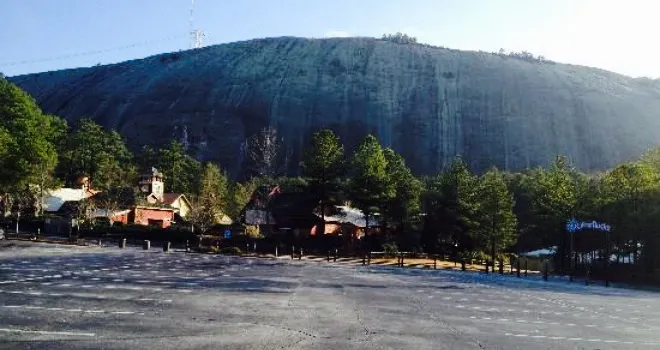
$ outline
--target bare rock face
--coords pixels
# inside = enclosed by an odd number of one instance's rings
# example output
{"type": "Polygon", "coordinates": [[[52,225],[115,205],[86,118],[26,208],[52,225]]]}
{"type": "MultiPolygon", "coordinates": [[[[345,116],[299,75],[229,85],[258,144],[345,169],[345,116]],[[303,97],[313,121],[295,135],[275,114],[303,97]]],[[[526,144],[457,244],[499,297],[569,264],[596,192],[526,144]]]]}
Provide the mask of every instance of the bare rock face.
{"type": "Polygon", "coordinates": [[[419,174],[435,173],[456,155],[462,155],[475,171],[494,165],[511,171],[548,163],[558,154],[568,155],[576,166],[584,170],[600,170],[637,156],[650,147],[658,144],[660,132],[660,83],[646,79],[635,79],[597,69],[561,64],[532,62],[485,53],[399,44],[370,38],[308,39],[286,37],[246,41],[162,55],[111,65],[17,76],[10,79],[34,96],[46,112],[62,116],[72,121],[82,117],[91,117],[104,126],[117,129],[134,148],[145,144],[162,145],[174,138],[182,140],[199,159],[216,161],[233,174],[239,174],[242,160],[242,146],[247,138],[269,123],[277,128],[286,146],[290,172],[296,173],[302,151],[312,132],[322,127],[329,127],[338,132],[349,150],[368,133],[376,133],[382,143],[402,153],[413,170],[419,174]]]}

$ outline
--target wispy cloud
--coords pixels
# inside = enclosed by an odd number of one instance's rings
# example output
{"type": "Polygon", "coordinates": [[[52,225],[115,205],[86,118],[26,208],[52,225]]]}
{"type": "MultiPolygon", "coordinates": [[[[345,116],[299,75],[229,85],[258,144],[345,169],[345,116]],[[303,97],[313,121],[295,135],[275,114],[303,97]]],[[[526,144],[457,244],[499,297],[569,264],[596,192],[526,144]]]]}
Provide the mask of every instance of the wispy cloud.
{"type": "Polygon", "coordinates": [[[349,37],[352,35],[348,32],[339,30],[329,30],[325,32],[324,37],[332,38],[333,37],[349,37]]]}

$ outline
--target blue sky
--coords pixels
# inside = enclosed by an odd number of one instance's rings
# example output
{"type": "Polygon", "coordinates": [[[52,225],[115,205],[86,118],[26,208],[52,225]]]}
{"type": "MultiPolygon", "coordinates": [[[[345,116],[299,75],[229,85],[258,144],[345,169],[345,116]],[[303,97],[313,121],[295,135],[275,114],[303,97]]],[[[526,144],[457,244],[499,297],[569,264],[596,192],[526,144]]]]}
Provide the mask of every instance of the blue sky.
{"type": "MultiPolygon", "coordinates": [[[[598,67],[629,75],[660,78],[660,53],[656,37],[660,32],[660,22],[657,18],[660,5],[652,0],[607,1],[603,0],[334,0],[195,0],[194,25],[206,32],[205,43],[209,45],[255,38],[288,35],[310,37],[341,36],[378,36],[399,31],[415,36],[422,42],[458,49],[496,51],[500,48],[519,51],[526,50],[557,61],[598,67]]],[[[188,48],[191,44],[188,33],[191,0],[0,0],[0,71],[9,76],[26,73],[111,63],[188,48]]]]}

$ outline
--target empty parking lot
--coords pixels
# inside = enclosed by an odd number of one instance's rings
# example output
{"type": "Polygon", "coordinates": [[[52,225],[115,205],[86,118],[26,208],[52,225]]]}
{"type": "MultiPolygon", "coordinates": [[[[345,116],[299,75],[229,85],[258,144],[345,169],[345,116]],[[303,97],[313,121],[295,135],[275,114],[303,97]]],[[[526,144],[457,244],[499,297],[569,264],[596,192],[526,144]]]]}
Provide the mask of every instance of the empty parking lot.
{"type": "Polygon", "coordinates": [[[512,277],[458,272],[352,266],[321,262],[241,258],[151,250],[104,248],[59,248],[41,246],[31,249],[0,250],[0,349],[71,349],[94,348],[121,349],[366,349],[658,349],[660,345],[656,335],[660,328],[660,304],[655,293],[554,282],[547,283],[533,279],[521,280],[512,277]]]}

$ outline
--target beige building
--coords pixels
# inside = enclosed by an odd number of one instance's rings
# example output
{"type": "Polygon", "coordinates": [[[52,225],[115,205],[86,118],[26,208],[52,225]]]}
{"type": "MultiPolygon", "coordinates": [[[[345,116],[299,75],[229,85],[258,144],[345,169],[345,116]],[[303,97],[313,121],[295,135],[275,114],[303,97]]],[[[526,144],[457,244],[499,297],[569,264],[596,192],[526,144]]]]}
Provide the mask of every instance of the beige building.
{"type": "Polygon", "coordinates": [[[148,193],[147,202],[151,204],[164,204],[174,209],[176,214],[185,219],[192,209],[192,205],[185,195],[180,193],[165,193],[164,188],[163,174],[153,167],[150,173],[142,175],[139,184],[140,191],[144,193],[148,193]]]}

